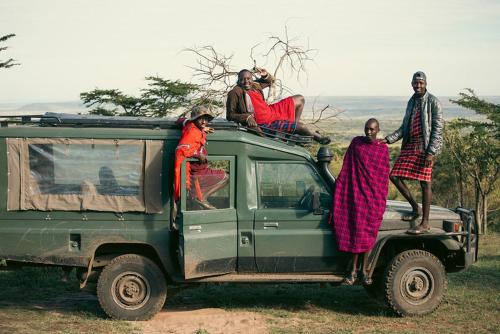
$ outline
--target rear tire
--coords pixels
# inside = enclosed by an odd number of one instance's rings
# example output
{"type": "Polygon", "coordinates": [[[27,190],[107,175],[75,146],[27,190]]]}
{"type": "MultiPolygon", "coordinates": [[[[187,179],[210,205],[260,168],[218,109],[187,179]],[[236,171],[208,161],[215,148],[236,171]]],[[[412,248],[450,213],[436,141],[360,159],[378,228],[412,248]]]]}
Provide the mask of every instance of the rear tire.
{"type": "Polygon", "coordinates": [[[385,300],[389,307],[401,316],[415,316],[428,314],[432,312],[440,305],[447,288],[447,282],[445,270],[440,260],[431,253],[421,250],[410,250],[398,254],[390,263],[385,272],[385,280],[384,284],[385,292],[385,300]]]}
{"type": "Polygon", "coordinates": [[[164,275],[160,269],[154,262],[147,258],[139,255],[131,254],[115,257],[103,270],[99,277],[97,287],[97,294],[100,305],[107,315],[114,319],[129,320],[148,320],[161,310],[165,302],[167,289],[164,275]]]}

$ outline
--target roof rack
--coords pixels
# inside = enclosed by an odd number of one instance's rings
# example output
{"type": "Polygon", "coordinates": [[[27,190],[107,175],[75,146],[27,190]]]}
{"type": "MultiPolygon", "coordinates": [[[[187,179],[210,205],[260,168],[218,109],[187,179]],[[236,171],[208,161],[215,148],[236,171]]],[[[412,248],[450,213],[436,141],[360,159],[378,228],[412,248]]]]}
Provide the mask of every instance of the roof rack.
{"type": "Polygon", "coordinates": [[[313,142],[313,136],[307,136],[289,133],[289,132],[280,131],[262,126],[261,130],[256,130],[253,128],[244,127],[240,126],[240,129],[242,129],[260,136],[276,140],[287,143],[291,145],[297,145],[306,147],[307,146],[311,146],[313,142]]]}
{"type": "MultiPolygon", "coordinates": [[[[55,113],[46,113],[41,117],[39,122],[41,126],[71,126],[80,127],[133,128],[148,128],[171,129],[177,129],[181,127],[181,124],[176,119],[170,118],[135,117],[123,116],[80,115],[55,113]]],[[[219,129],[237,129],[237,124],[220,119],[214,119],[211,123],[212,127],[219,129]]]]}
{"type": "MultiPolygon", "coordinates": [[[[58,113],[48,112],[42,115],[30,115],[30,117],[24,117],[20,120],[12,119],[7,121],[3,121],[2,125],[5,126],[3,123],[13,123],[32,124],[47,127],[94,127],[117,128],[138,128],[161,129],[177,129],[181,128],[181,124],[178,119],[170,118],[137,117],[121,116],[117,116],[85,115],[58,113]],[[31,117],[40,119],[37,121],[32,120],[31,117]]],[[[273,139],[293,145],[308,146],[312,144],[312,137],[308,136],[302,136],[267,128],[264,129],[265,134],[261,131],[239,125],[236,123],[219,118],[214,118],[209,125],[215,129],[230,130],[240,130],[248,132],[264,137],[273,139]]]]}

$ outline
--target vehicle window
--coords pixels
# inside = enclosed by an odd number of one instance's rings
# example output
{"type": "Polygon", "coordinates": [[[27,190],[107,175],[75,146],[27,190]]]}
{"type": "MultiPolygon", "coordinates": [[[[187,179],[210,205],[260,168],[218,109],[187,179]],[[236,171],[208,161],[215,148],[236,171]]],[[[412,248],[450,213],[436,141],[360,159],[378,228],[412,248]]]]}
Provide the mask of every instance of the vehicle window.
{"type": "Polygon", "coordinates": [[[30,183],[30,190],[32,194],[80,194],[94,187],[96,192],[102,195],[125,196],[139,196],[140,190],[143,162],[142,146],[136,145],[120,145],[118,149],[114,143],[97,145],[84,145],[74,144],[70,145],[52,144],[29,144],[29,165],[31,182],[30,183]]]}
{"type": "Polygon", "coordinates": [[[9,138],[7,142],[9,157],[8,164],[9,172],[8,185],[9,189],[8,202],[8,210],[23,210],[100,211],[121,212],[134,211],[152,213],[162,212],[161,178],[163,142],[150,140],[84,139],[56,138],[9,138]]]}
{"type": "Polygon", "coordinates": [[[230,199],[230,167],[231,161],[222,159],[211,159],[206,163],[200,163],[196,161],[192,161],[188,162],[185,170],[189,170],[185,185],[186,189],[186,210],[190,211],[201,210],[209,210],[230,208],[232,204],[230,199]]]}
{"type": "Polygon", "coordinates": [[[313,169],[309,165],[301,163],[281,163],[259,162],[257,165],[258,191],[259,197],[259,208],[291,208],[300,209],[305,204],[301,201],[307,192],[319,192],[321,204],[323,208],[328,209],[331,204],[331,196],[326,189],[322,181],[313,169]]]}

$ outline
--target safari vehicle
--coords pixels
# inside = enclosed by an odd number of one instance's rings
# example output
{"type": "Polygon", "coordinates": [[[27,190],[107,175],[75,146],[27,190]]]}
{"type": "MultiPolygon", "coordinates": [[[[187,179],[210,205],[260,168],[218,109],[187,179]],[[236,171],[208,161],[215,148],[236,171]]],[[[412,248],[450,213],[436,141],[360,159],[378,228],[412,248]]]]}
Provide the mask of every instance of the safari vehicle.
{"type": "MultiPolygon", "coordinates": [[[[83,287],[94,281],[99,302],[105,312],[112,318],[131,320],[148,320],[164,306],[168,288],[204,282],[261,283],[318,282],[340,283],[350,256],[338,251],[328,218],[335,181],[327,166],[333,157],[327,147],[320,147],[316,160],[300,145],[255,135],[231,122],[216,120],[211,124],[217,131],[209,136],[209,160],[213,167],[224,169],[230,178],[228,184],[208,199],[216,209],[204,210],[194,204],[183,173],[181,179],[181,200],[174,213],[172,195],[174,151],[180,136],[180,128],[170,119],[117,118],[56,114],[46,114],[38,120],[15,125],[4,123],[0,130],[0,225],[0,261],[8,268],[24,265],[44,265],[75,269],[83,287]]],[[[398,315],[422,315],[434,311],[440,303],[447,287],[446,273],[468,269],[477,259],[478,245],[477,227],[472,212],[461,208],[451,210],[433,206],[431,210],[431,233],[415,236],[404,233],[411,224],[400,219],[411,207],[401,202],[389,200],[377,242],[369,257],[369,272],[374,281],[366,290],[376,298],[382,297],[398,315]]]]}

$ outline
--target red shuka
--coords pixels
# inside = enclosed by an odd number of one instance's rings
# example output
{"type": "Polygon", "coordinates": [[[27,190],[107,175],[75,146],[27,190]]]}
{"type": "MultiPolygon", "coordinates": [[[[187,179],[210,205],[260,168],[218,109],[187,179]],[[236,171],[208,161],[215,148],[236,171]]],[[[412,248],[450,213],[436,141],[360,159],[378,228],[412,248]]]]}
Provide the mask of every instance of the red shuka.
{"type": "Polygon", "coordinates": [[[339,251],[355,253],[364,253],[373,247],[385,210],[390,168],[389,159],[389,154],[387,145],[376,141],[371,143],[366,137],[360,136],[353,139],[344,157],[342,169],[337,179],[330,219],[330,223],[334,229],[339,251]]]}
{"type": "MultiPolygon", "coordinates": [[[[180,197],[180,186],[181,164],[186,158],[193,157],[198,157],[202,154],[206,155],[207,153],[205,148],[206,138],[205,132],[201,130],[192,122],[188,121],[183,128],[180,140],[177,146],[175,154],[174,177],[174,197],[177,201],[180,197]]],[[[188,189],[191,187],[190,164],[186,162],[186,185],[188,189]]]]}
{"type": "Polygon", "coordinates": [[[246,92],[251,99],[253,107],[255,112],[254,114],[257,124],[270,124],[275,121],[282,121],[295,122],[295,106],[293,98],[291,97],[286,98],[270,105],[267,104],[262,95],[259,91],[254,90],[250,90],[246,92]]]}

